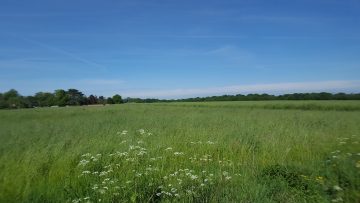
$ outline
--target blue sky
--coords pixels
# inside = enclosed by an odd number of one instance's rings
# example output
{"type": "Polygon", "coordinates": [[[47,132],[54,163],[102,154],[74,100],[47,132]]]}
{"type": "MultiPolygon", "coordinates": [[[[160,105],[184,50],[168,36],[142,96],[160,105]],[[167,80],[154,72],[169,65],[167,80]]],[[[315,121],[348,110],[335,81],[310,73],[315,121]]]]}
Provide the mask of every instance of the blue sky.
{"type": "Polygon", "coordinates": [[[255,0],[180,0],[152,0],[111,0],[106,1],[78,0],[47,1],[0,0],[0,93],[15,87],[22,95],[29,95],[39,91],[52,91],[56,89],[76,88],[87,94],[92,94],[109,96],[118,93],[124,96],[170,98],[243,93],[274,93],[331,91],[360,92],[360,0],[285,0],[281,1],[255,0]]]}

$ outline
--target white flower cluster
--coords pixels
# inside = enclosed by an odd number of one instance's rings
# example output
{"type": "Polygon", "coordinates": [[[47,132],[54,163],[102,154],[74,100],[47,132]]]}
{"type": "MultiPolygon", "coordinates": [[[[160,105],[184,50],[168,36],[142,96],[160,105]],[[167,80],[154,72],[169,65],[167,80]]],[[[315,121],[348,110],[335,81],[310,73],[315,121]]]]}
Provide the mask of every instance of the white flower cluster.
{"type": "MultiPolygon", "coordinates": [[[[229,164],[223,164],[217,168],[210,168],[213,173],[209,173],[205,170],[201,170],[196,171],[200,166],[204,169],[206,168],[206,164],[214,160],[211,154],[195,155],[190,158],[186,157],[187,153],[175,150],[171,147],[160,147],[164,156],[159,156],[159,151],[155,148],[147,148],[146,136],[153,135],[143,129],[137,131],[140,135],[127,140],[132,140],[125,151],[116,151],[105,155],[99,154],[93,155],[89,153],[82,154],[78,166],[80,179],[88,184],[90,192],[84,193],[85,198],[75,198],[71,202],[86,202],[113,201],[113,198],[129,198],[135,191],[139,190],[139,185],[144,190],[148,187],[154,188],[156,196],[162,199],[169,199],[187,197],[194,197],[199,194],[204,190],[210,189],[215,182],[223,181],[227,183],[231,178],[230,174],[224,170],[229,164]],[[171,168],[187,164],[187,165],[194,165],[194,169],[185,168],[181,168],[169,173],[166,167],[171,168]],[[177,157],[174,166],[168,161],[177,157]]],[[[131,135],[126,129],[117,134],[124,136],[131,135]]],[[[215,143],[209,141],[204,144],[211,145],[215,143]]],[[[231,160],[220,160],[222,164],[231,160]]]]}

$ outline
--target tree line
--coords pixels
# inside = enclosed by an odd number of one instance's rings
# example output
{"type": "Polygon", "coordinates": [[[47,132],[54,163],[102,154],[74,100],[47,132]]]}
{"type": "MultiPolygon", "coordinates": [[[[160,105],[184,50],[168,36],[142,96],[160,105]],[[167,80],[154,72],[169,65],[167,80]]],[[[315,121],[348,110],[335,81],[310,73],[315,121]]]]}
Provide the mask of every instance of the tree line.
{"type": "Polygon", "coordinates": [[[52,93],[48,92],[39,92],[32,96],[21,96],[16,90],[12,89],[8,91],[0,94],[0,109],[25,108],[59,106],[73,106],[88,105],[103,104],[101,105],[109,104],[132,103],[144,103],[167,102],[194,102],[217,101],[255,101],[278,100],[360,100],[360,93],[353,94],[345,93],[336,93],[334,94],[325,92],[317,93],[298,93],[278,95],[262,94],[252,94],[242,95],[244,94],[201,97],[181,99],[155,99],[149,98],[145,99],[137,98],[126,98],[124,99],[118,94],[111,97],[97,96],[93,95],[87,96],[77,89],[61,90],[63,89],[56,90],[52,93]]]}
{"type": "Polygon", "coordinates": [[[278,95],[262,94],[249,94],[245,95],[241,94],[233,95],[211,96],[207,97],[201,97],[181,99],[173,99],[169,100],[163,99],[152,99],[130,98],[126,98],[124,102],[143,103],[166,102],[195,102],[218,101],[255,101],[278,100],[360,100],[360,94],[336,93],[335,94],[324,92],[318,93],[298,93],[278,95]]]}
{"type": "Polygon", "coordinates": [[[32,96],[23,96],[18,93],[18,91],[12,89],[8,91],[0,94],[0,109],[23,108],[43,107],[60,106],[77,106],[81,105],[108,104],[119,104],[124,102],[121,96],[117,94],[111,97],[97,96],[93,95],[87,96],[80,91],[76,89],[61,90],[63,89],[56,90],[52,93],[48,92],[39,92],[32,96]]]}

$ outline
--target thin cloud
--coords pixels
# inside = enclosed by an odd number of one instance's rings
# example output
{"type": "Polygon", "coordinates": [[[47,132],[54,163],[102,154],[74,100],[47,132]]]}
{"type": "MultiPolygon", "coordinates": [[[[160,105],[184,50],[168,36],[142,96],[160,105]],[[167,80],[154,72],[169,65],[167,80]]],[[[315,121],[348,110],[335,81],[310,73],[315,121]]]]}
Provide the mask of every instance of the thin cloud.
{"type": "Polygon", "coordinates": [[[121,80],[107,79],[82,79],[83,80],[79,80],[77,83],[81,84],[90,85],[117,85],[122,84],[125,82],[121,80]]]}
{"type": "Polygon", "coordinates": [[[51,45],[34,40],[29,39],[17,36],[14,36],[21,39],[24,41],[29,42],[36,45],[58,53],[66,56],[72,59],[94,67],[104,69],[105,69],[106,71],[107,67],[92,61],[79,56],[75,54],[65,50],[55,47],[51,45]]]}
{"type": "Polygon", "coordinates": [[[219,87],[205,88],[181,89],[157,90],[148,91],[130,92],[124,92],[124,96],[146,98],[150,97],[153,98],[182,98],[186,97],[207,96],[229,94],[237,94],[260,93],[264,93],[279,94],[283,93],[304,92],[311,92],[328,91],[332,92],[337,91],[360,91],[360,81],[322,81],[320,82],[307,82],[285,83],[260,84],[248,85],[239,85],[219,87]]]}

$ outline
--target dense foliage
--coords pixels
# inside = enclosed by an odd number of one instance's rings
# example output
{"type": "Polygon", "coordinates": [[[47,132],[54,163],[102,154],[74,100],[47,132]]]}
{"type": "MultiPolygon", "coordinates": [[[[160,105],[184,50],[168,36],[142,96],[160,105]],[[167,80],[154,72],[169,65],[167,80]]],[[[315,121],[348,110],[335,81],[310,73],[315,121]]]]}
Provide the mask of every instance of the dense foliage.
{"type": "Polygon", "coordinates": [[[97,97],[93,95],[88,96],[88,97],[78,90],[76,89],[69,89],[66,91],[61,89],[53,91],[55,93],[45,92],[39,92],[32,96],[23,96],[19,94],[16,90],[12,89],[4,93],[0,93],[0,109],[13,108],[28,108],[39,107],[62,106],[74,106],[83,105],[106,104],[118,104],[123,103],[122,97],[117,94],[112,97],[106,98],[102,96],[97,97]]]}

